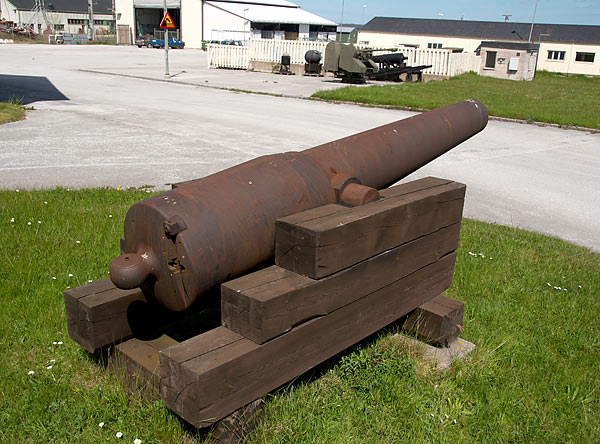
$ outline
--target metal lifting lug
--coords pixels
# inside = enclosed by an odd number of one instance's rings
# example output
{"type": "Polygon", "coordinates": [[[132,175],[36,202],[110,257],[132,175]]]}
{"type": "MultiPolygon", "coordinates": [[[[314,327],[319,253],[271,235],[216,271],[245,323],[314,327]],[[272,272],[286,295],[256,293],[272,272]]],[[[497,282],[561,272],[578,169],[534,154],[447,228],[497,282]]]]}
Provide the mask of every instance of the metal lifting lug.
{"type": "Polygon", "coordinates": [[[163,222],[163,226],[166,234],[169,236],[174,237],[181,232],[187,229],[187,226],[183,220],[180,216],[174,216],[169,219],[163,222]]]}

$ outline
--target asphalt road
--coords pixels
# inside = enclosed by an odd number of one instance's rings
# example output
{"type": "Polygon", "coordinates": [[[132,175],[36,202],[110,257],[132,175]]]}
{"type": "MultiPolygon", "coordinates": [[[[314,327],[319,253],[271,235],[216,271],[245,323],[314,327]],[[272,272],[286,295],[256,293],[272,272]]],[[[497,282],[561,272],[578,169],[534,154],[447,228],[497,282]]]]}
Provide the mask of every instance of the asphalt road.
{"type": "MultiPolygon", "coordinates": [[[[412,115],[406,112],[324,103],[292,98],[242,93],[215,88],[233,88],[299,96],[305,96],[319,89],[340,86],[326,79],[207,69],[205,53],[194,50],[171,51],[171,72],[178,75],[165,82],[163,51],[128,47],[21,45],[0,45],[0,98],[15,97],[34,107],[25,120],[0,126],[0,188],[10,189],[21,188],[128,186],[152,185],[162,189],[170,183],[201,177],[263,154],[303,149],[412,115]]],[[[406,179],[432,175],[462,182],[468,185],[465,216],[523,228],[557,236],[600,253],[600,135],[583,132],[491,120],[484,131],[406,179]]]]}

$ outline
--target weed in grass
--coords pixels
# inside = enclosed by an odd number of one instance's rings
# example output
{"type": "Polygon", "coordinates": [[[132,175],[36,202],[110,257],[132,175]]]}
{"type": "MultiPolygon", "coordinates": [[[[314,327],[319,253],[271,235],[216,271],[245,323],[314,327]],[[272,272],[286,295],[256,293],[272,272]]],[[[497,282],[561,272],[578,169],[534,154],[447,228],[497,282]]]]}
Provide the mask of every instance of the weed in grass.
{"type": "MultiPolygon", "coordinates": [[[[393,340],[394,327],[354,347],[267,397],[266,420],[251,439],[256,443],[409,443],[600,442],[600,303],[600,256],[557,239],[504,227],[466,220],[463,224],[454,280],[447,295],[465,302],[464,338],[478,345],[474,355],[442,374],[420,361],[419,355],[393,340]]],[[[112,442],[121,431],[121,442],[184,443],[202,442],[207,437],[188,427],[158,401],[152,403],[126,393],[115,379],[105,372],[105,355],[91,356],[68,338],[62,291],[107,276],[108,262],[118,254],[124,214],[133,202],[148,197],[148,190],[111,190],[59,191],[0,191],[0,229],[5,238],[0,245],[0,301],[0,378],[4,383],[0,399],[0,442],[112,442]]]]}
{"type": "Polygon", "coordinates": [[[581,75],[563,75],[539,71],[532,82],[522,82],[478,76],[474,73],[466,73],[446,80],[423,83],[406,83],[393,85],[362,87],[350,87],[314,93],[313,97],[329,100],[339,100],[370,104],[376,104],[414,109],[433,109],[459,101],[472,98],[482,101],[488,109],[490,115],[524,120],[528,122],[544,122],[570,126],[580,126],[590,128],[600,128],[600,115],[597,111],[600,107],[600,77],[591,78],[581,75]]]}

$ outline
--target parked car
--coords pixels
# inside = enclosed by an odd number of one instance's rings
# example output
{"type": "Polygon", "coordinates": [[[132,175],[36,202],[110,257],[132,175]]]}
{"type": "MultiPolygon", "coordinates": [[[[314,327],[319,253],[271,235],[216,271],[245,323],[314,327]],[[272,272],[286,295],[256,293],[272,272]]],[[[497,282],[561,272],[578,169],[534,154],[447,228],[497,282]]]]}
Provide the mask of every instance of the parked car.
{"type": "Polygon", "coordinates": [[[151,48],[152,46],[152,37],[149,35],[145,35],[143,36],[139,36],[139,37],[135,39],[135,46],[136,44],[139,48],[146,47],[151,48]]]}
{"type": "MultiPolygon", "coordinates": [[[[178,49],[183,49],[185,45],[184,41],[176,40],[173,38],[169,37],[169,48],[178,49]]],[[[164,39],[154,39],[151,43],[152,47],[157,48],[164,48],[164,39]]]]}
{"type": "Polygon", "coordinates": [[[225,45],[244,46],[244,45],[241,41],[237,40],[224,40],[220,42],[220,44],[225,45]]]}

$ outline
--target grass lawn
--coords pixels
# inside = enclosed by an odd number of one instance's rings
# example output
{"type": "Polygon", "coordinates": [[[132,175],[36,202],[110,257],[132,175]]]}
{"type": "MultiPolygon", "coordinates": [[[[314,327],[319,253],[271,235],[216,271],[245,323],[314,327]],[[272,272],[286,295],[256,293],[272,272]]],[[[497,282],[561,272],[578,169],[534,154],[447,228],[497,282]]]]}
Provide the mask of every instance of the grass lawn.
{"type": "MultiPolygon", "coordinates": [[[[465,220],[462,231],[455,276],[449,296],[466,302],[463,338],[478,345],[472,356],[440,376],[412,351],[394,342],[394,326],[331,360],[268,397],[266,420],[252,440],[257,443],[507,443],[600,443],[600,256],[559,240],[514,229],[465,220]]],[[[143,191],[93,190],[76,191],[60,190],[41,191],[0,191],[0,230],[4,235],[0,247],[0,381],[0,443],[133,442],[137,437],[144,443],[197,443],[202,439],[159,403],[147,403],[127,395],[105,370],[101,359],[88,353],[68,338],[62,291],[106,276],[109,262],[118,252],[124,214],[132,203],[150,195],[143,191]],[[120,442],[114,435],[124,433],[120,442]]]]}
{"type": "Polygon", "coordinates": [[[23,106],[15,103],[0,102],[0,124],[17,121],[23,119],[25,115],[25,110],[23,106]]]}
{"type": "Polygon", "coordinates": [[[466,99],[473,98],[482,101],[488,109],[490,115],[571,126],[579,126],[600,129],[600,77],[589,78],[581,75],[566,75],[541,71],[537,73],[535,79],[530,82],[520,82],[479,76],[473,73],[466,73],[446,80],[423,83],[403,83],[391,85],[360,87],[347,87],[334,90],[316,92],[313,97],[322,99],[384,105],[395,107],[419,109],[433,109],[466,99]]]}

